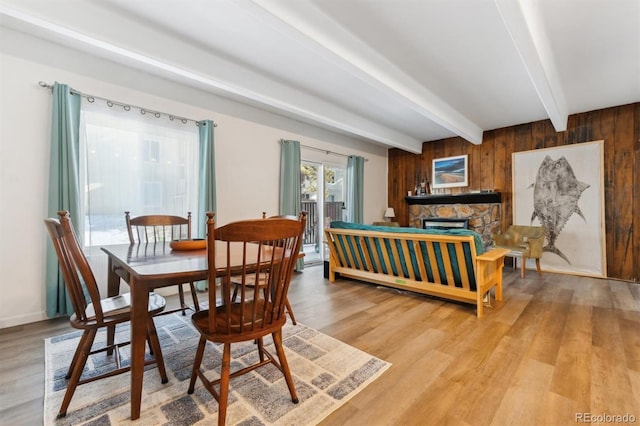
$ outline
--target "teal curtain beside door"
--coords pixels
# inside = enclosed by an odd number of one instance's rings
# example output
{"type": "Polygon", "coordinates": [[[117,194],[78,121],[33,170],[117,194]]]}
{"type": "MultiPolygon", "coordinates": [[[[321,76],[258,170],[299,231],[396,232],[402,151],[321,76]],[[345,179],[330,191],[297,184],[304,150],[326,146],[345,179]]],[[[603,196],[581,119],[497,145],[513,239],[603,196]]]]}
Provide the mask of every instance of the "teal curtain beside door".
{"type": "Polygon", "coordinates": [[[281,156],[279,210],[279,215],[298,215],[300,211],[301,201],[301,189],[300,170],[301,164],[300,145],[299,141],[287,140],[281,140],[281,156]]]}
{"type": "Polygon", "coordinates": [[[346,179],[347,187],[347,198],[346,196],[347,205],[348,221],[356,223],[363,223],[363,217],[364,171],[364,158],[359,156],[348,156],[347,173],[346,179]]]}
{"type": "MultiPolygon", "coordinates": [[[[72,92],[67,85],[55,83],[53,89],[51,145],[49,178],[48,217],[58,218],[58,211],[65,210],[69,211],[76,234],[81,238],[79,231],[81,223],[79,197],[79,130],[81,103],[81,96],[72,92]]],[[[47,316],[68,315],[73,314],[73,308],[68,297],[56,254],[52,244],[49,239],[46,254],[46,306],[47,316]]]]}
{"type": "MultiPolygon", "coordinates": [[[[198,123],[199,129],[199,152],[200,156],[199,163],[199,186],[198,209],[196,217],[198,225],[198,238],[205,238],[206,226],[206,212],[212,211],[216,213],[216,189],[215,166],[214,131],[215,124],[210,120],[205,120],[198,123]]],[[[201,281],[196,283],[197,289],[203,291],[207,289],[207,285],[206,281],[201,281]]]]}
{"type": "MultiPolygon", "coordinates": [[[[300,175],[301,165],[300,142],[291,140],[281,140],[280,188],[279,205],[279,215],[291,215],[298,216],[301,209],[301,180],[300,175]]],[[[296,269],[300,271],[304,268],[304,263],[303,259],[299,259],[296,265],[296,269]]]]}

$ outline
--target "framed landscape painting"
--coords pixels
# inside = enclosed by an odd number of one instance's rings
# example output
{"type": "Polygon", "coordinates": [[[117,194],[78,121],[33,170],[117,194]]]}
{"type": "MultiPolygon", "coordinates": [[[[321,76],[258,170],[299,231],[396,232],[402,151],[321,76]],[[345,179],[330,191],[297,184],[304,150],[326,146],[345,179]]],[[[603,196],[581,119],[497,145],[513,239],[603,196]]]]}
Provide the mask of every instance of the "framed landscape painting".
{"type": "Polygon", "coordinates": [[[542,149],[512,153],[513,225],[522,225],[545,226],[547,230],[541,261],[541,269],[554,272],[601,277],[606,276],[606,251],[604,213],[604,164],[603,141],[595,141],[542,149]]]}
{"type": "Polygon", "coordinates": [[[468,155],[457,156],[434,159],[432,163],[432,188],[440,188],[461,187],[468,186],[468,155]]]}

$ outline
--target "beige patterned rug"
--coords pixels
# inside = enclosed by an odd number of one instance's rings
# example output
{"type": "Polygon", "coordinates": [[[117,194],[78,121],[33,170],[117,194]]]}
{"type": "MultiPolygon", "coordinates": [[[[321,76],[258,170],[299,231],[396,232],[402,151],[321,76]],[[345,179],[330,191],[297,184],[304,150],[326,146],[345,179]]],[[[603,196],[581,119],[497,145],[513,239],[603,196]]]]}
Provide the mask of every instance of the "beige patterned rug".
{"type": "MultiPolygon", "coordinates": [[[[284,329],[284,344],[300,403],[293,404],[281,373],[272,364],[231,380],[227,424],[258,425],[315,425],[351,398],[385,371],[390,364],[306,326],[287,323],[284,329]]],[[[194,395],[186,394],[199,334],[191,326],[190,317],[176,314],[158,317],[156,321],[170,383],[163,385],[154,365],[145,372],[141,418],[133,423],[137,425],[177,425],[212,424],[217,421],[218,404],[198,381],[194,395]]],[[[59,420],[55,418],[66,388],[65,374],[80,336],[79,331],[51,338],[45,341],[45,377],[44,425],[84,424],[89,425],[116,425],[130,423],[129,385],[130,377],[128,373],[79,386],[72,400],[66,417],[59,420]]],[[[258,357],[253,343],[232,345],[232,369],[251,363],[258,357]]],[[[215,376],[220,367],[221,352],[218,347],[210,344],[205,353],[203,368],[211,370],[207,377],[215,376]]],[[[104,352],[89,359],[83,378],[111,367],[110,360],[104,352]]],[[[128,340],[129,330],[127,324],[117,330],[122,340],[128,340]]],[[[105,341],[104,333],[97,336],[96,341],[105,341]]],[[[124,358],[128,357],[127,346],[121,351],[124,358]]]]}

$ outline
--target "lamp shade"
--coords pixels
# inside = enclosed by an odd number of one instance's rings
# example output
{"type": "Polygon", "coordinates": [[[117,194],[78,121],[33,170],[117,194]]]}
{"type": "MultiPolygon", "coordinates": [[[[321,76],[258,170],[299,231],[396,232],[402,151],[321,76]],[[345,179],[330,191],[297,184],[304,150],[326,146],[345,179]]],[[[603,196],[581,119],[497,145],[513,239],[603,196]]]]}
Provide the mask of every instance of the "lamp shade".
{"type": "Polygon", "coordinates": [[[388,207],[385,212],[384,217],[387,218],[393,218],[395,217],[395,213],[393,208],[392,207],[388,207]]]}

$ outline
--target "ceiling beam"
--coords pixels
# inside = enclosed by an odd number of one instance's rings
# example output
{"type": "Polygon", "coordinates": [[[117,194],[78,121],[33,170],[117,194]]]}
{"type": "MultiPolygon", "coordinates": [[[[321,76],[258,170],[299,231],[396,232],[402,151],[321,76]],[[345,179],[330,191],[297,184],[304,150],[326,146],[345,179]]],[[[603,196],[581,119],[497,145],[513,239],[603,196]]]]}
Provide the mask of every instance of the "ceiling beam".
{"type": "Polygon", "coordinates": [[[557,132],[567,130],[568,109],[549,42],[544,27],[541,22],[540,12],[533,0],[494,0],[499,13],[514,43],[516,49],[521,59],[548,116],[557,132]]]}
{"type": "Polygon", "coordinates": [[[225,70],[227,76],[234,75],[235,79],[220,77],[175,65],[165,59],[161,59],[153,54],[140,53],[144,49],[136,51],[72,29],[15,9],[0,4],[0,15],[3,19],[2,25],[28,33],[47,40],[55,40],[65,45],[130,66],[194,87],[209,91],[217,95],[228,96],[232,99],[249,101],[249,103],[290,118],[332,131],[383,145],[400,149],[417,154],[422,152],[422,141],[313,96],[277,82],[222,58],[215,58],[217,70],[225,70]]]}
{"type": "Polygon", "coordinates": [[[287,35],[311,49],[317,54],[327,58],[363,81],[406,105],[418,113],[447,130],[475,144],[482,144],[483,129],[425,87],[419,84],[387,59],[358,39],[310,2],[302,1],[288,2],[268,0],[249,0],[240,3],[253,15],[267,21],[271,20],[274,26],[288,29],[287,35]]]}

